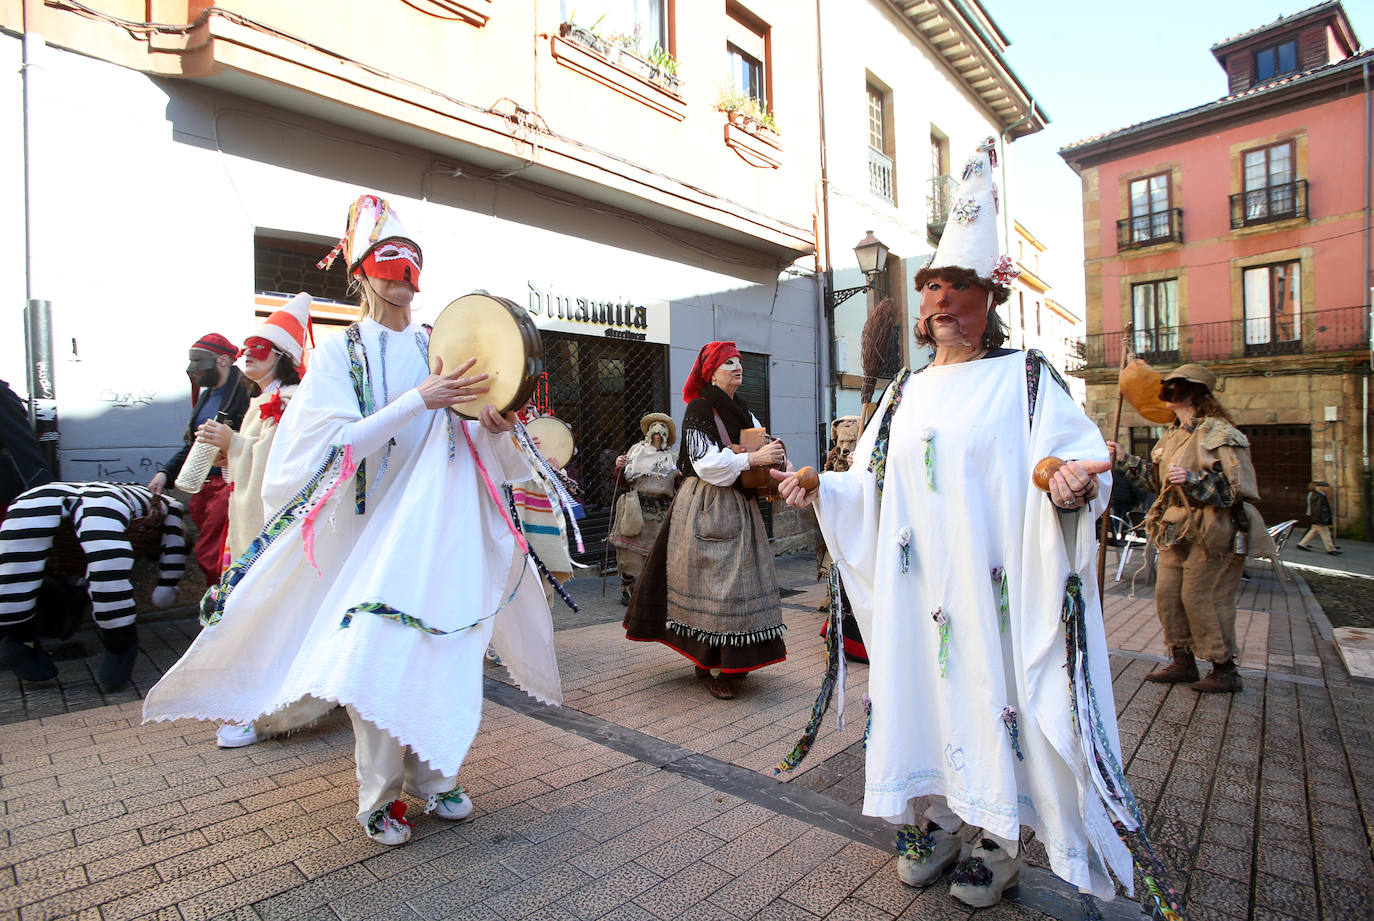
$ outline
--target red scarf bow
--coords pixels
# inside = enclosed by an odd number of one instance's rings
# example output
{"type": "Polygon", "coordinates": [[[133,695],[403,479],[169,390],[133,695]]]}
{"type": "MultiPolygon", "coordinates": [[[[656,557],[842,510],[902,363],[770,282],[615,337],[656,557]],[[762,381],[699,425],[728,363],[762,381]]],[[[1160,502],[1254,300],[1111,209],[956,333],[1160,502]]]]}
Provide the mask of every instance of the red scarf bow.
{"type": "Polygon", "coordinates": [[[270,419],[279,424],[284,413],[285,406],[279,391],[274,393],[260,405],[260,416],[262,420],[270,419]]]}

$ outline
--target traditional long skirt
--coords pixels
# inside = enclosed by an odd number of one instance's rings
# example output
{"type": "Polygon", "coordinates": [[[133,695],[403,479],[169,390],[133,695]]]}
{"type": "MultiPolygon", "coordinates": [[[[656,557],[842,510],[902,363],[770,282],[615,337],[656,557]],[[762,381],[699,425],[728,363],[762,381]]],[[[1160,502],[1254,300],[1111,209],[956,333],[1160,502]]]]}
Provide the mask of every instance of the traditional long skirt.
{"type": "Polygon", "coordinates": [[[693,476],[681,485],[647,560],[624,621],[628,639],[661,642],[705,668],[718,668],[725,674],[739,674],[784,660],[786,652],[776,572],[757,501],[738,490],[713,486],[693,476]]]}

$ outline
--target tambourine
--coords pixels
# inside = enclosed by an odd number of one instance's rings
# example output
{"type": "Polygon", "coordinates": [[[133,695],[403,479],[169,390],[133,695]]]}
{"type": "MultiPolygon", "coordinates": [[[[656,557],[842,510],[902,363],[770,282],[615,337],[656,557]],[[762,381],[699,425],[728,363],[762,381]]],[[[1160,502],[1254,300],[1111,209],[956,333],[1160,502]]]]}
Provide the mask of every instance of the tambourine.
{"type": "Polygon", "coordinates": [[[575,452],[573,432],[570,426],[562,420],[553,416],[540,416],[526,423],[526,429],[533,439],[537,439],[540,451],[549,461],[559,468],[565,468],[575,452]]]}
{"type": "Polygon", "coordinates": [[[503,413],[524,407],[533,394],[543,369],[543,348],[539,331],[526,310],[511,300],[491,295],[475,293],[459,297],[443,309],[433,326],[429,346],[430,367],[435,356],[442,359],[445,372],[474,357],[478,360],[466,374],[486,373],[488,392],[475,400],[452,405],[455,411],[468,418],[477,418],[483,405],[490,404],[503,413]]]}

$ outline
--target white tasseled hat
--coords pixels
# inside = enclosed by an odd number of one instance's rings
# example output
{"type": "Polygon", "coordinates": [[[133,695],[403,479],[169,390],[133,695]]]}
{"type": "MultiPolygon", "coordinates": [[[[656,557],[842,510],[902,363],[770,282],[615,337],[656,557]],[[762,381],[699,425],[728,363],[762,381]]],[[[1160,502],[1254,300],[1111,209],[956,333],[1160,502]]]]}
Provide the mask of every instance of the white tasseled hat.
{"type": "Polygon", "coordinates": [[[928,266],[935,268],[957,267],[972,270],[987,287],[1008,285],[1019,274],[1008,257],[1002,254],[998,240],[998,214],[1000,207],[993,169],[996,165],[996,139],[989,136],[965,163],[961,181],[936,252],[928,266]]]}
{"type": "Polygon", "coordinates": [[[318,268],[328,268],[341,251],[344,255],[348,272],[352,273],[373,248],[385,240],[393,239],[405,241],[414,248],[421,267],[423,257],[418,244],[406,231],[395,212],[385,200],[373,195],[362,195],[351,205],[344,236],[330,253],[318,263],[318,268]]]}
{"type": "Polygon", "coordinates": [[[310,313],[311,297],[308,293],[300,292],[294,296],[280,309],[272,313],[254,333],[255,337],[266,339],[288,356],[297,367],[302,366],[307,334],[312,345],[314,344],[310,313]]]}

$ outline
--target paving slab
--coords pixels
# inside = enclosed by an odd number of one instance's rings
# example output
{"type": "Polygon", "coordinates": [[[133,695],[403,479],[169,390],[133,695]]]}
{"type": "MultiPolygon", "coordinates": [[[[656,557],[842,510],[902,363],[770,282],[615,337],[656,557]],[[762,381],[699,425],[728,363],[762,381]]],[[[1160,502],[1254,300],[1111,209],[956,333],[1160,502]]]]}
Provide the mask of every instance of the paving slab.
{"type": "MultiPolygon", "coordinates": [[[[90,677],[101,656],[92,636],[79,633],[62,652],[58,682],[0,684],[0,918],[478,918],[495,919],[970,918],[939,886],[914,891],[894,879],[891,826],[863,817],[862,699],[867,668],[855,663],[845,682],[851,717],[841,730],[831,713],[807,761],[785,784],[772,774],[808,717],[824,664],[814,560],[796,556],[779,562],[790,657],[739,682],[739,700],[715,701],[682,658],[662,646],[624,641],[615,584],[602,596],[594,578],[571,583],[581,612],[556,615],[556,639],[567,698],[564,708],[544,708],[506,684],[503,669],[488,666],[483,723],[461,777],[478,806],[475,821],[457,826],[422,817],[410,846],[388,850],[367,840],[351,818],[356,787],[348,722],[340,715],[303,734],[231,751],[214,747],[212,725],[194,722],[140,726],[140,696],[187,646],[199,627],[189,618],[144,624],[134,688],[101,696],[90,677]]],[[[1174,871],[1192,918],[1374,917],[1370,836],[1374,805],[1374,688],[1351,678],[1311,592],[1258,569],[1239,595],[1244,694],[1211,698],[1142,680],[1163,654],[1149,586],[1124,580],[1110,589],[1105,610],[1125,765],[1159,850],[1174,871]]],[[[1022,887],[979,918],[1083,918],[1084,905],[1047,872],[1043,848],[1032,840],[1022,887]]],[[[1122,899],[1097,906],[1106,918],[1139,918],[1139,905],[1122,899]]]]}

